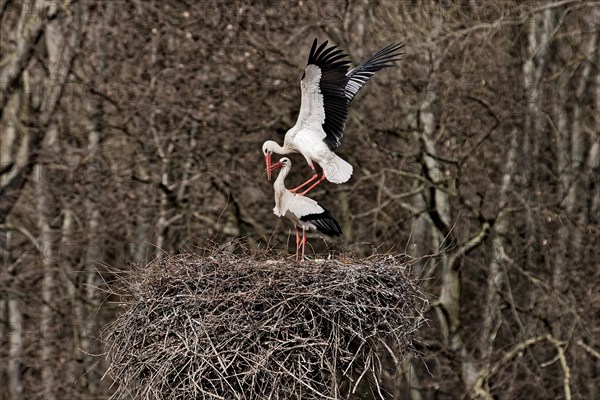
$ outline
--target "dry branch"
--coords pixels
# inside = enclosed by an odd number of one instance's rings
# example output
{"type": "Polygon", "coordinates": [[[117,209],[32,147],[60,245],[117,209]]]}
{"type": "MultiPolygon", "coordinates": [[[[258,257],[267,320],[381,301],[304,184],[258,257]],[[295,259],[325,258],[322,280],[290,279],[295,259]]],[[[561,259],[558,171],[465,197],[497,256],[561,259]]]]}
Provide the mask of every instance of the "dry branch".
{"type": "Polygon", "coordinates": [[[165,259],[135,270],[124,281],[122,296],[123,312],[107,331],[108,354],[111,362],[111,375],[120,385],[118,393],[140,399],[308,399],[345,398],[353,391],[360,377],[367,376],[374,394],[382,391],[379,385],[380,358],[376,354],[383,339],[387,349],[393,349],[400,360],[413,351],[412,340],[423,319],[419,311],[424,297],[407,274],[406,265],[391,256],[359,260],[347,258],[343,261],[323,260],[297,264],[284,260],[270,260],[265,256],[237,256],[227,253],[208,257],[182,256],[165,259]]]}

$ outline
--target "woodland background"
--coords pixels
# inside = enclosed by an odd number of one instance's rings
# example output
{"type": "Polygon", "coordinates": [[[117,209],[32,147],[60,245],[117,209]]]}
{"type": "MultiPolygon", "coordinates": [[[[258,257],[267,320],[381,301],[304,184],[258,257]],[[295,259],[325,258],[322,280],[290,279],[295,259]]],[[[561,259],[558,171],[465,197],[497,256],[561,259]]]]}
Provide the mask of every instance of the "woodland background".
{"type": "MultiPolygon", "coordinates": [[[[322,184],[311,194],[338,217],[345,235],[333,243],[312,239],[315,250],[406,253],[421,260],[412,268],[424,281],[431,303],[419,345],[420,356],[389,369],[389,399],[600,399],[600,51],[600,3],[596,1],[406,1],[348,0],[280,2],[222,1],[83,1],[0,0],[0,168],[0,374],[2,399],[107,399],[112,392],[99,339],[118,309],[106,286],[131,265],[213,242],[244,238],[248,245],[286,254],[290,227],[273,216],[272,188],[265,178],[261,144],[268,139],[282,140],[286,130],[294,124],[300,101],[299,82],[313,38],[329,39],[349,52],[354,64],[390,42],[404,41],[405,55],[397,67],[377,73],[354,101],[339,154],[355,166],[354,177],[345,185],[322,184]]],[[[296,167],[288,186],[310,175],[301,157],[293,157],[296,167]]]]}

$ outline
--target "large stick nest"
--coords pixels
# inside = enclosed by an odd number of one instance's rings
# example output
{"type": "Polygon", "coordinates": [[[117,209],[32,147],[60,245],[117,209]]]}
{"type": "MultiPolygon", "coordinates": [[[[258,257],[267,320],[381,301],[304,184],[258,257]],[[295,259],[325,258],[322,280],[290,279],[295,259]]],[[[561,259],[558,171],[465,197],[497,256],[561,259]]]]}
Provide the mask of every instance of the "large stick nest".
{"type": "Polygon", "coordinates": [[[121,293],[123,311],[107,331],[106,338],[111,366],[110,373],[119,385],[117,394],[138,399],[308,399],[347,398],[359,383],[369,382],[372,391],[381,395],[378,380],[383,349],[397,363],[412,352],[412,339],[423,319],[419,311],[424,298],[407,274],[407,267],[395,257],[389,256],[357,260],[352,259],[309,261],[295,263],[285,260],[269,260],[264,256],[234,255],[226,253],[206,257],[182,256],[169,258],[135,270],[124,280],[121,293]]]}

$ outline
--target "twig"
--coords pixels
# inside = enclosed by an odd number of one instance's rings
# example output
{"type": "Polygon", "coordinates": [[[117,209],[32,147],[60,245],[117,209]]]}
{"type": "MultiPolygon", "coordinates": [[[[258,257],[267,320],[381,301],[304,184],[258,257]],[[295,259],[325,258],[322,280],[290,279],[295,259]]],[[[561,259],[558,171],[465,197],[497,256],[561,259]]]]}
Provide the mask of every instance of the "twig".
{"type": "Polygon", "coordinates": [[[201,258],[185,255],[157,260],[122,277],[124,313],[108,328],[106,335],[111,376],[119,383],[119,394],[136,393],[139,399],[166,398],[178,400],[190,398],[213,399],[275,398],[330,399],[339,398],[345,382],[358,385],[368,373],[376,379],[367,380],[375,396],[384,397],[379,381],[382,371],[377,351],[400,349],[393,357],[396,364],[412,353],[412,339],[423,320],[421,309],[424,297],[405,273],[407,265],[388,255],[359,260],[348,254],[337,260],[324,260],[294,264],[284,259],[273,260],[273,256],[265,251],[243,249],[242,256],[223,250],[229,246],[216,248],[209,256],[201,258]]]}

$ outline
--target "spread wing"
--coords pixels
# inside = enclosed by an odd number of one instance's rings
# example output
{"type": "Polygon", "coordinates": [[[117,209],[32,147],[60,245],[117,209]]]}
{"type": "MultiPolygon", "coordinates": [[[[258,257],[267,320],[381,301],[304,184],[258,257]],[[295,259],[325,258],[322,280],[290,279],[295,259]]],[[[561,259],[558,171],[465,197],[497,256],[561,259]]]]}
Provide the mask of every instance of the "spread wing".
{"type": "Polygon", "coordinates": [[[345,94],[348,105],[349,105],[357,93],[375,73],[381,69],[394,66],[393,63],[400,60],[400,56],[403,54],[402,49],[404,45],[401,43],[395,43],[397,44],[392,44],[382,49],[347,73],[348,80],[345,89],[345,94]]]}
{"type": "Polygon", "coordinates": [[[332,152],[339,147],[347,119],[349,105],[356,94],[366,83],[374,73],[384,68],[393,66],[399,59],[403,45],[399,43],[390,45],[379,51],[352,70],[348,71],[349,62],[344,58],[348,56],[334,45],[327,47],[328,40],[317,47],[317,38],[312,45],[309,56],[308,63],[301,81],[301,106],[296,126],[310,128],[314,132],[325,132],[321,138],[332,152]]]}
{"type": "Polygon", "coordinates": [[[345,89],[347,81],[348,61],[344,59],[348,56],[335,46],[326,47],[328,42],[326,41],[317,48],[317,39],[315,39],[311,48],[307,66],[301,80],[302,100],[297,125],[309,127],[318,132],[322,129],[325,134],[322,138],[331,150],[336,149],[331,146],[342,136],[347,116],[348,105],[346,99],[345,89]]]}

